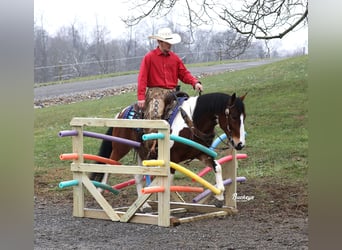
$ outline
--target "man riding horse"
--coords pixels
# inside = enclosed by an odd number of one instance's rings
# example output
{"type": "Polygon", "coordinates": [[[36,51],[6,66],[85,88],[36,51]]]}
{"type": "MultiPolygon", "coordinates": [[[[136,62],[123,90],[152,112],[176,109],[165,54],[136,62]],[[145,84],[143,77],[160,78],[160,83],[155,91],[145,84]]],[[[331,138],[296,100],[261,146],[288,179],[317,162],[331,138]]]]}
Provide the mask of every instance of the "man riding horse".
{"type": "MultiPolygon", "coordinates": [[[[174,33],[168,28],[161,28],[156,35],[149,36],[150,39],[156,39],[158,43],[158,47],[146,54],[142,60],[138,77],[137,98],[139,108],[144,110],[144,119],[163,119],[162,115],[164,111],[165,105],[164,101],[167,94],[175,91],[179,80],[186,84],[192,85],[195,90],[202,92],[203,88],[200,81],[189,72],[178,55],[171,51],[172,45],[181,42],[181,38],[179,34],[174,33]]],[[[149,146],[154,152],[155,142],[154,145],[149,146]]],[[[149,133],[156,131],[150,130],[144,132],[149,133]]]]}

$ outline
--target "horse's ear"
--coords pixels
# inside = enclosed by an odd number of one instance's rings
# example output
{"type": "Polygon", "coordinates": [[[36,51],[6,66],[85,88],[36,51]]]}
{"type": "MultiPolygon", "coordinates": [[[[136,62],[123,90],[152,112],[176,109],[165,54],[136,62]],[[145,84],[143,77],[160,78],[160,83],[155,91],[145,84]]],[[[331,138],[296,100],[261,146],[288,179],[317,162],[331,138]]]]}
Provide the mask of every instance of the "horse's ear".
{"type": "Polygon", "coordinates": [[[248,92],[247,92],[242,96],[240,98],[242,102],[246,96],[248,92]]]}
{"type": "Polygon", "coordinates": [[[233,94],[230,99],[229,102],[229,106],[231,106],[235,103],[236,97],[236,93],[233,93],[233,94]]]}

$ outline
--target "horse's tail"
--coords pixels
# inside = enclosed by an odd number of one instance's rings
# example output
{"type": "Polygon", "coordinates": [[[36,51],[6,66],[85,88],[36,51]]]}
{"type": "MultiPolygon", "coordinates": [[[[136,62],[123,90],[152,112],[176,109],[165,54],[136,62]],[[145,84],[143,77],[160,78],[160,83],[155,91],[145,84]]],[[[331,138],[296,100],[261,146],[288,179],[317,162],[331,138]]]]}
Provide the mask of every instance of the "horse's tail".
{"type": "MultiPolygon", "coordinates": [[[[109,158],[111,154],[112,150],[112,142],[107,140],[102,140],[102,142],[99,150],[98,155],[99,156],[106,158],[109,158]]],[[[104,173],[90,173],[89,177],[92,181],[93,180],[101,182],[104,176],[104,173]]],[[[112,135],[113,129],[113,127],[109,127],[106,133],[106,135],[112,135]]],[[[95,163],[98,164],[103,164],[105,163],[97,162],[95,163]]]]}

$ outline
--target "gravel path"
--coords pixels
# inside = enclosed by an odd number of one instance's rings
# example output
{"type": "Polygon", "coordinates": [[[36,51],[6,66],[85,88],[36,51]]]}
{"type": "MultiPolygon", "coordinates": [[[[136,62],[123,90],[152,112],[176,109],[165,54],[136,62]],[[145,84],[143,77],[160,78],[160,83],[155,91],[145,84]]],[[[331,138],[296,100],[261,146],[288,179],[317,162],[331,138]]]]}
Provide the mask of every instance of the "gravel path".
{"type": "MultiPolygon", "coordinates": [[[[35,249],[90,249],[197,249],[263,249],[277,250],[294,249],[303,250],[308,248],[308,222],[307,203],[305,199],[305,187],[272,184],[267,184],[269,180],[247,180],[246,184],[239,184],[238,189],[241,194],[255,194],[255,199],[245,202],[238,202],[238,208],[239,212],[235,215],[222,218],[214,218],[181,224],[175,227],[166,228],[153,225],[113,222],[105,220],[72,217],[72,200],[71,196],[62,202],[58,196],[50,197],[36,197],[35,203],[34,216],[35,221],[34,228],[35,237],[34,242],[35,249]]],[[[120,202],[135,195],[128,195],[124,199],[117,197],[120,202]]],[[[89,200],[85,206],[89,207],[89,200]]],[[[110,204],[114,202],[109,199],[110,204]]],[[[91,205],[95,201],[90,201],[91,205]]]]}
{"type": "Polygon", "coordinates": [[[72,204],[55,206],[46,204],[35,205],[35,249],[125,249],[278,249],[307,249],[308,240],[307,231],[308,223],[306,218],[282,218],[274,215],[250,217],[247,213],[242,210],[236,215],[223,218],[217,218],[182,224],[176,227],[166,228],[150,225],[112,222],[105,220],[100,220],[72,217],[72,204]]]}

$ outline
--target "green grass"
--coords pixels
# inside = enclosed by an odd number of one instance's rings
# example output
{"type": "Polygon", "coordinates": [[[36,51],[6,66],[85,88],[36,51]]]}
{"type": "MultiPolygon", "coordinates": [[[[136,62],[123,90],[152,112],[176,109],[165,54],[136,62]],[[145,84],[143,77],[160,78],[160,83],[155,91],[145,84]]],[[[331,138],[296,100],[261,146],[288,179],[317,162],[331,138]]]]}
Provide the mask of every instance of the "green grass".
{"type": "MultiPolygon", "coordinates": [[[[205,89],[204,93],[215,92],[224,92],[230,94],[236,92],[239,96],[248,92],[245,102],[247,115],[245,127],[248,134],[246,139],[247,147],[240,153],[248,153],[248,159],[240,160],[238,174],[250,178],[275,177],[290,181],[302,181],[307,182],[308,164],[308,76],[307,72],[308,60],[307,56],[287,59],[255,68],[205,77],[201,79],[205,89]]],[[[57,135],[60,130],[66,130],[70,129],[69,123],[72,117],[106,117],[111,118],[126,106],[134,102],[136,98],[136,93],[127,93],[122,95],[103,98],[95,101],[85,101],[78,103],[54,106],[35,110],[34,138],[35,142],[34,154],[35,174],[44,174],[51,170],[62,168],[69,169],[70,163],[59,160],[58,156],[62,153],[71,153],[71,138],[59,138],[57,135]]],[[[100,140],[85,138],[84,153],[96,154],[100,144],[100,140]]],[[[195,94],[191,87],[182,84],[182,90],[187,92],[191,95],[195,94]]],[[[89,131],[104,132],[106,128],[89,128],[89,131]]]]}

